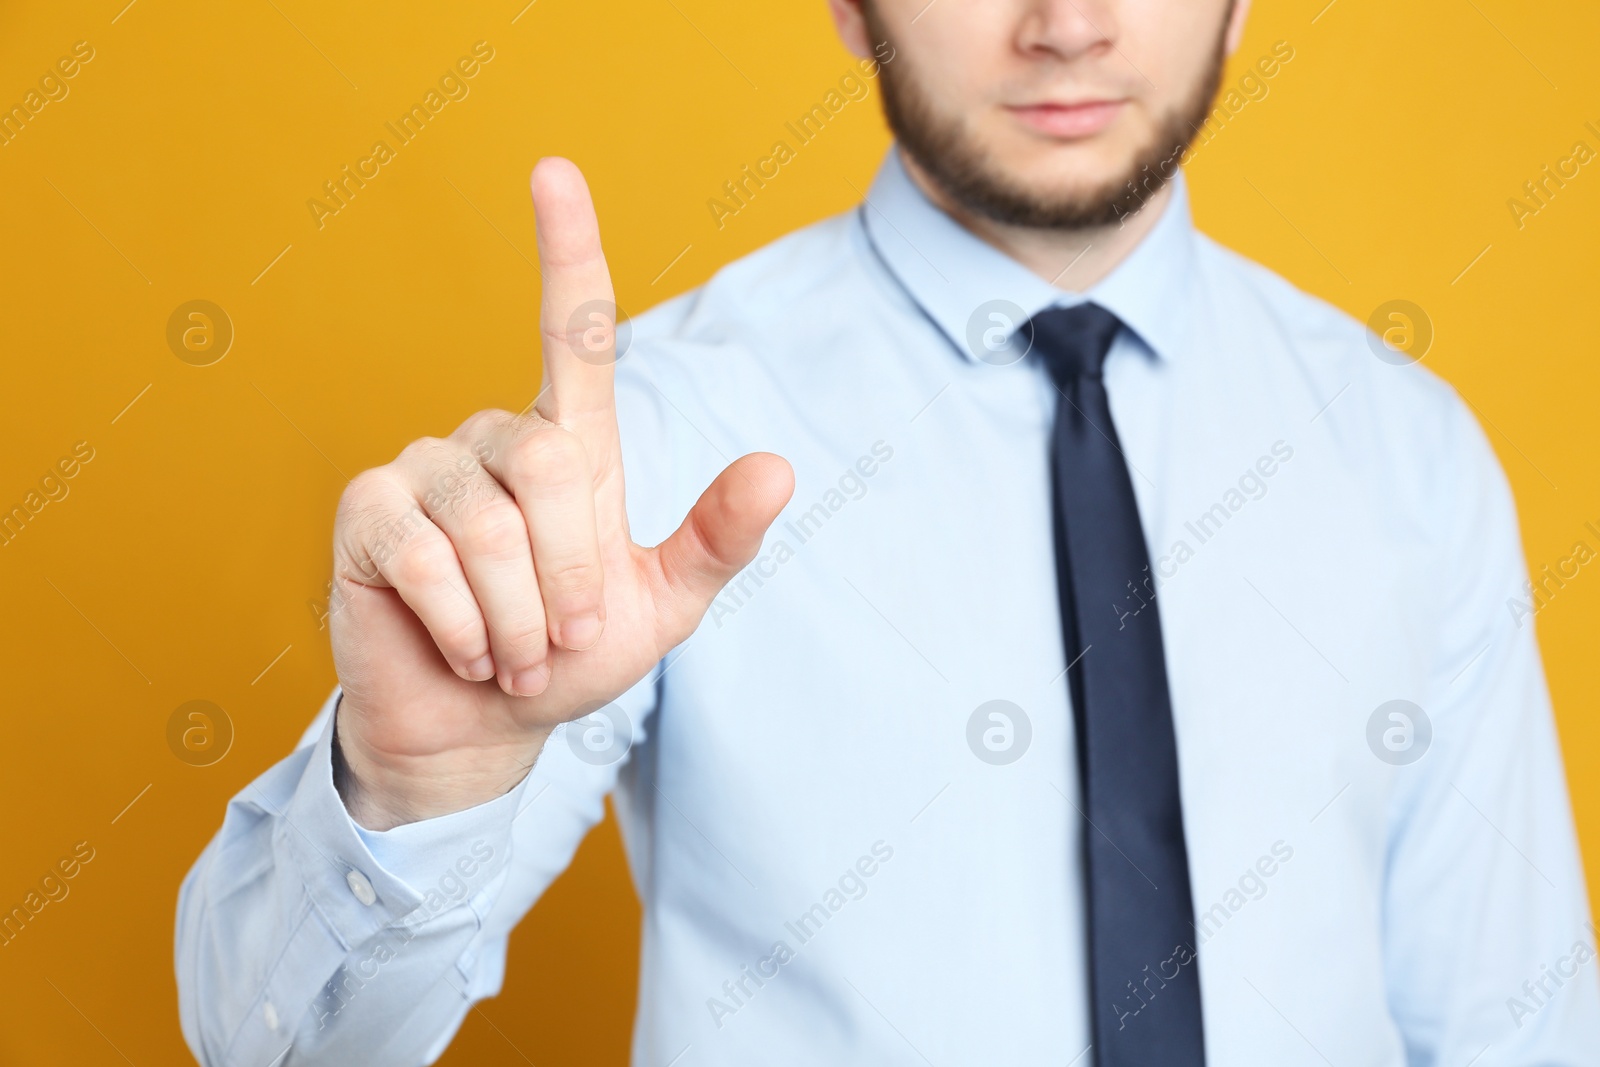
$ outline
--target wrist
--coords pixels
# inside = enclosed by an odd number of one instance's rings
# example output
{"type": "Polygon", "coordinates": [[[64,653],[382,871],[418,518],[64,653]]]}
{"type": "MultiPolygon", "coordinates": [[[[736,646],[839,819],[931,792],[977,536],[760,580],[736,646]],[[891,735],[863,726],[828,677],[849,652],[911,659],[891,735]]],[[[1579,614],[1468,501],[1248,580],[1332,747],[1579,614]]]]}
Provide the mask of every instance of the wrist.
{"type": "Polygon", "coordinates": [[[346,728],[336,708],[332,752],[333,783],[351,818],[364,829],[382,832],[406,824],[444,816],[490,802],[517,787],[531,769],[550,731],[542,730],[525,744],[492,748],[478,748],[417,756],[397,756],[374,751],[346,728]]]}

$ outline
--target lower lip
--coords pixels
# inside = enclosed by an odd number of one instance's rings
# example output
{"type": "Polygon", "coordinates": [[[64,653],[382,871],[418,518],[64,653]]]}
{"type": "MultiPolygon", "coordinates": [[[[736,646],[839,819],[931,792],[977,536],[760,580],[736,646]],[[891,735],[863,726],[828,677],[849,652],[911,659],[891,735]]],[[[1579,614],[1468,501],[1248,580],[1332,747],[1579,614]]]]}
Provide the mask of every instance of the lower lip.
{"type": "Polygon", "coordinates": [[[1119,113],[1123,105],[1119,100],[1068,106],[1042,105],[1009,108],[1010,112],[1033,129],[1052,137],[1067,139],[1077,139],[1092,136],[1107,127],[1119,113]]]}

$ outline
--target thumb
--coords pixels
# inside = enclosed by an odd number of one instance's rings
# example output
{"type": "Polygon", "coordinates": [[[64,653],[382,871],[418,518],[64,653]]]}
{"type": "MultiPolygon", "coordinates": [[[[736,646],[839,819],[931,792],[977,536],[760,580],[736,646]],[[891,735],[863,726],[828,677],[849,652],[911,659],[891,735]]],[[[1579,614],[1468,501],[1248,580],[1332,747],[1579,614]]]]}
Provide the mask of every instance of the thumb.
{"type": "Polygon", "coordinates": [[[769,453],[754,453],[741,457],[724,470],[703,493],[679,528],[653,551],[664,589],[658,594],[657,631],[662,653],[688,638],[721,588],[757,555],[764,534],[794,492],[794,474],[786,460],[769,453]]]}

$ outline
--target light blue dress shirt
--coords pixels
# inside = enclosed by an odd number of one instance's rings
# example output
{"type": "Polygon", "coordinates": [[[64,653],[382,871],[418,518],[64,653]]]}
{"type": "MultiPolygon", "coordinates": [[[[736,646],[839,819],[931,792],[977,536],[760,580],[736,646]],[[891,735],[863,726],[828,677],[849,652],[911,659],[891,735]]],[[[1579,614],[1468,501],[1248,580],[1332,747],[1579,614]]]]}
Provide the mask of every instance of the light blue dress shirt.
{"type": "MultiPolygon", "coordinates": [[[[439,1056],[474,1001],[500,989],[509,932],[562,870],[613,794],[644,915],[634,1063],[654,1067],[724,1064],[1082,1065],[1089,1062],[1083,897],[1075,756],[1053,566],[1047,439],[1058,395],[1011,333],[1023,316],[1088,297],[1126,323],[1104,371],[1155,571],[1175,717],[1209,1064],[1215,1067],[1600,1064],[1600,992],[1583,878],[1532,621],[1514,609],[1526,578],[1512,498],[1490,446],[1464,404],[1428,370],[1377,359],[1361,325],[1193,230],[1182,180],[1153,231],[1113,273],[1081,296],[1053,287],[961,228],[922,196],[891,152],[861,209],[793,233],[637,320],[617,384],[634,539],[660,541],[724,464],[754,449],[783,454],[795,467],[798,488],[755,561],[723,592],[694,636],[610,709],[555,733],[525,783],[492,804],[377,834],[352,824],[330,782],[331,697],[298,749],[242,791],[181,889],[176,952],[184,1035],[207,1067],[289,1064],[422,1064],[439,1056]]],[[[1130,977],[1122,1025],[1159,1011],[1167,960],[1130,977]]],[[[1148,602],[1146,583],[1133,576],[1120,613],[1148,602]]]]}

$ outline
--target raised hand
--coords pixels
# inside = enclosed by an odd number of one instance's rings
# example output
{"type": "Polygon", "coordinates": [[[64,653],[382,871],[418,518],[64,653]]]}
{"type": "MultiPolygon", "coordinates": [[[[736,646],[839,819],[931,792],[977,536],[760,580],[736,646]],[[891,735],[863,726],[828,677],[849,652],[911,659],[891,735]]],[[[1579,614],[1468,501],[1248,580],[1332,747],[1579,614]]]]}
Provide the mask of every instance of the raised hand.
{"type": "Polygon", "coordinates": [[[392,463],[363,472],[345,490],[336,517],[331,641],[343,695],[336,726],[344,764],[338,783],[348,808],[360,824],[378,830],[463,809],[499,796],[520,781],[554,726],[590,713],[631,686],[696,627],[715,595],[758,551],[763,535],[793,491],[793,475],[784,459],[765,453],[746,454],[716,477],[672,536],[654,549],[635,545],[629,535],[614,393],[614,297],[591,198],[580,171],[569,161],[547,157],[536,166],[531,179],[543,286],[540,316],[545,387],[531,416],[490,409],[471,416],[450,437],[415,440],[392,463]]]}

